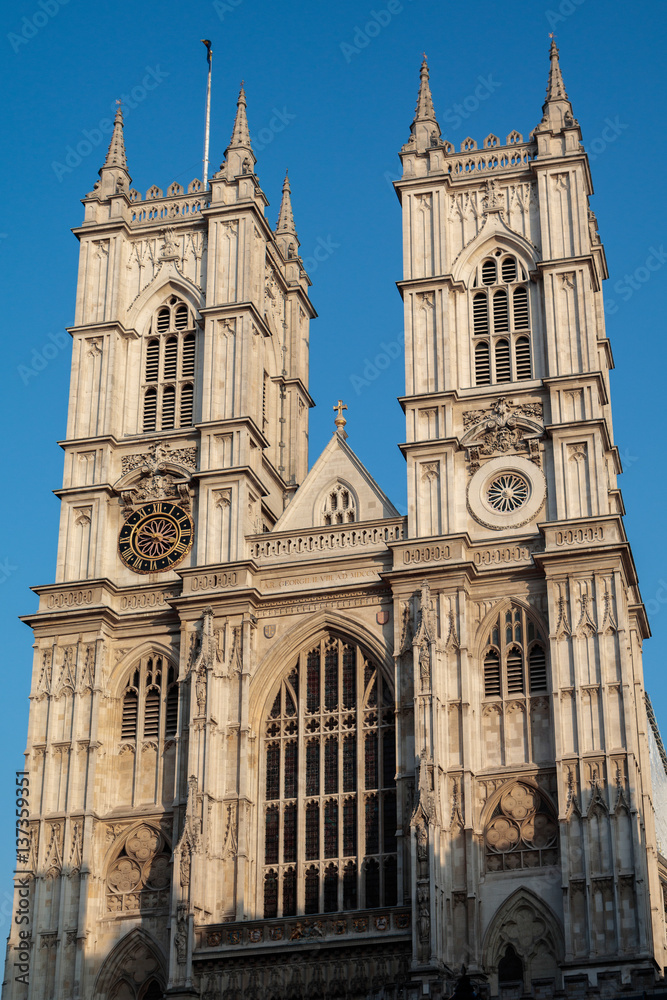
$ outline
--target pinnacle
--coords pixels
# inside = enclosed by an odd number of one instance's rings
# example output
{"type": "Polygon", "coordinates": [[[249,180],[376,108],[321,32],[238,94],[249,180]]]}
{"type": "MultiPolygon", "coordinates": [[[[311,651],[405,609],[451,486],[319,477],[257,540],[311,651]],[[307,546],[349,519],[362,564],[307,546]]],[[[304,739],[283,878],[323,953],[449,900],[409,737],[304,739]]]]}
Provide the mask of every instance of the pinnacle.
{"type": "Polygon", "coordinates": [[[556,44],[555,39],[552,38],[550,49],[550,68],[546,96],[547,101],[563,99],[567,101],[567,94],[565,89],[559,62],[559,51],[556,44]]]}
{"type": "Polygon", "coordinates": [[[418,125],[422,125],[427,129],[430,141],[434,133],[440,138],[440,129],[435,114],[429,81],[429,74],[426,55],[425,53],[420,70],[420,84],[415,114],[411,127],[411,132],[415,134],[418,125]]]}
{"type": "Polygon", "coordinates": [[[282,190],[282,197],[276,231],[279,234],[288,234],[296,236],[296,231],[293,216],[291,201],[291,190],[287,171],[282,190]]]}
{"type": "Polygon", "coordinates": [[[105,162],[103,167],[116,167],[127,170],[127,163],[124,143],[123,122],[123,117],[120,103],[115,114],[113,130],[111,139],[105,162]]]}
{"type": "Polygon", "coordinates": [[[246,109],[247,105],[243,81],[242,81],[239,95],[237,103],[237,111],[232,134],[228,149],[239,148],[243,148],[251,150],[251,143],[248,125],[246,109]]]}

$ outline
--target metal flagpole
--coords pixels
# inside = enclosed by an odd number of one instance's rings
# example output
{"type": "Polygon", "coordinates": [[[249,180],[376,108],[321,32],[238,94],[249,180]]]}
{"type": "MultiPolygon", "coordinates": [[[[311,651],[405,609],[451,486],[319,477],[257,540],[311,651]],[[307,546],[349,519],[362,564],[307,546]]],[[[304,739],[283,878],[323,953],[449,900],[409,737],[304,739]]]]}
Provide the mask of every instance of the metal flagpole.
{"type": "Polygon", "coordinates": [[[210,117],[211,85],[212,54],[211,41],[206,39],[201,39],[207,50],[208,76],[206,106],[205,137],[204,142],[203,171],[203,189],[205,194],[207,189],[208,179],[209,155],[210,117]]]}

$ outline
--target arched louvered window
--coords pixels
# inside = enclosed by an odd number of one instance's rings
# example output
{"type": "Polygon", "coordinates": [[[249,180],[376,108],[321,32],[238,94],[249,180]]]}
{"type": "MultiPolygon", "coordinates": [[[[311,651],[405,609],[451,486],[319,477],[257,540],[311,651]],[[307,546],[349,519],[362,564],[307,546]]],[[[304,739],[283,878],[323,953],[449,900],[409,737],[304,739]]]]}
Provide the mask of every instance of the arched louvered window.
{"type": "Polygon", "coordinates": [[[516,340],[515,346],[516,376],[516,380],[525,380],[531,378],[530,342],[527,337],[521,337],[516,340]]]}
{"type": "Polygon", "coordinates": [[[474,385],[484,385],[533,379],[531,348],[528,276],[524,267],[516,257],[497,249],[478,266],[471,283],[472,295],[472,327],[474,358],[474,385]],[[488,364],[483,363],[488,357],[488,364]]]}
{"type": "Polygon", "coordinates": [[[146,344],[143,365],[143,413],[142,428],[144,432],[173,429],[191,426],[194,418],[196,351],[195,317],[187,305],[172,295],[168,303],[158,309],[153,319],[146,344]]]}
{"type": "Polygon", "coordinates": [[[495,620],[488,633],[486,646],[483,652],[483,671],[484,697],[495,699],[520,695],[543,693],[548,690],[545,642],[534,621],[523,608],[512,605],[495,620]]]}
{"type": "Polygon", "coordinates": [[[156,654],[148,654],[131,673],[122,697],[121,741],[133,741],[139,739],[156,741],[176,735],[178,723],[178,710],[179,692],[174,666],[163,657],[156,654]]]}
{"type": "Polygon", "coordinates": [[[392,690],[381,669],[356,644],[326,633],[313,647],[303,652],[276,692],[264,726],[262,889],[264,917],[333,912],[345,909],[396,905],[397,900],[395,750],[394,701],[392,690]]]}
{"type": "Polygon", "coordinates": [[[511,381],[510,350],[509,340],[504,339],[496,341],[495,350],[495,382],[500,383],[511,381]]]}
{"type": "Polygon", "coordinates": [[[491,380],[490,373],[490,359],[489,346],[488,342],[481,342],[476,344],[475,349],[475,365],[476,385],[489,385],[491,380]]]}

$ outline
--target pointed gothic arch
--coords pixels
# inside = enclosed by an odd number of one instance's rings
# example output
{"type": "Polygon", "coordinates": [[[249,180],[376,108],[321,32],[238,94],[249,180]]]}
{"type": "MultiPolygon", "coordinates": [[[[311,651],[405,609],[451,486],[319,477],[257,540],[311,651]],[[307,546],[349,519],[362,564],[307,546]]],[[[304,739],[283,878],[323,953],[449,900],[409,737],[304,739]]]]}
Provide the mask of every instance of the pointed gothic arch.
{"type": "Polygon", "coordinates": [[[482,952],[484,970],[493,977],[491,993],[498,994],[498,970],[503,971],[502,963],[507,967],[518,967],[517,959],[521,962],[524,979],[524,988],[530,989],[531,980],[537,979],[558,978],[560,965],[564,955],[564,939],[561,923],[552,909],[532,891],[524,887],[517,890],[504,901],[492,918],[485,933],[482,952]]]}
{"type": "Polygon", "coordinates": [[[521,609],[529,620],[533,621],[537,629],[547,641],[549,633],[548,621],[534,606],[519,598],[513,597],[507,597],[497,601],[480,621],[474,641],[474,654],[477,659],[483,657],[484,650],[489,631],[495,619],[511,608],[515,607],[521,609]]]}
{"type": "Polygon", "coordinates": [[[155,939],[142,928],[135,928],[120,940],[105,960],[97,975],[95,986],[94,1000],[147,1000],[152,984],[156,983],[164,991],[166,984],[166,959],[155,939]]]}
{"type": "Polygon", "coordinates": [[[527,239],[519,233],[507,226],[498,213],[488,214],[480,231],[461,251],[452,266],[452,277],[454,281],[462,281],[467,287],[471,275],[479,263],[494,249],[499,248],[508,253],[516,255],[529,275],[534,269],[541,256],[539,250],[527,239]]]}
{"type": "Polygon", "coordinates": [[[258,769],[261,820],[257,832],[258,881],[257,911],[266,918],[333,912],[345,908],[389,906],[397,904],[395,695],[388,671],[360,644],[351,639],[345,629],[322,629],[293,656],[273,680],[261,724],[261,754],[258,769]],[[297,836],[297,828],[306,831],[303,839],[297,836]]]}
{"type": "Polygon", "coordinates": [[[393,677],[394,667],[393,658],[379,631],[372,631],[365,623],[331,608],[326,608],[297,623],[271,647],[257,666],[249,694],[249,717],[251,724],[259,726],[270,706],[269,700],[278,678],[282,676],[286,664],[299,654],[301,650],[325,631],[332,631],[358,644],[376,661],[382,666],[386,676],[393,677]]]}
{"type": "Polygon", "coordinates": [[[144,334],[151,317],[161,304],[172,296],[182,298],[198,317],[205,302],[204,296],[200,288],[179,272],[171,262],[165,262],[156,276],[136,297],[128,308],[126,326],[136,331],[139,336],[144,334]],[[168,263],[165,273],[161,273],[168,263]]]}

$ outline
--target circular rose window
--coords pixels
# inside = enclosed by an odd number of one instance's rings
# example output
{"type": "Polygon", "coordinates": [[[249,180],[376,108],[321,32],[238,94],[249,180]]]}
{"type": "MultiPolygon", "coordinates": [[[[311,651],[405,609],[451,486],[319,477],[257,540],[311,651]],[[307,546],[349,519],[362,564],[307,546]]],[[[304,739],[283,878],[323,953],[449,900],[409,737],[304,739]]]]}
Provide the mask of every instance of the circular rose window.
{"type": "Polygon", "coordinates": [[[494,510],[500,513],[508,513],[516,510],[527,502],[530,490],[529,485],[523,477],[514,473],[506,473],[494,479],[487,488],[487,501],[494,510]]]}
{"type": "Polygon", "coordinates": [[[475,472],[468,485],[467,496],[468,511],[477,522],[494,530],[503,530],[522,527],[534,519],[542,508],[546,498],[546,480],[541,470],[536,464],[521,456],[502,457],[488,460],[475,472]]]}

